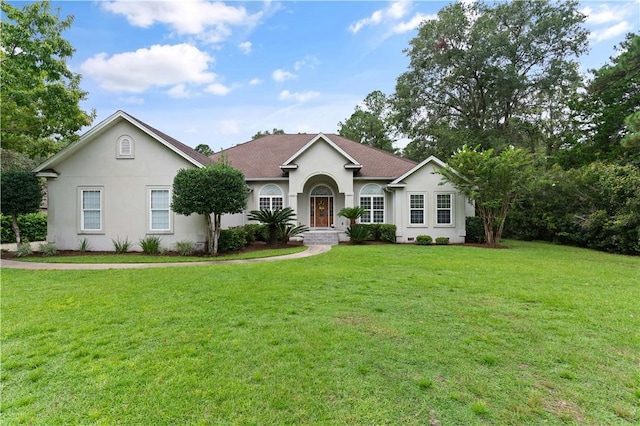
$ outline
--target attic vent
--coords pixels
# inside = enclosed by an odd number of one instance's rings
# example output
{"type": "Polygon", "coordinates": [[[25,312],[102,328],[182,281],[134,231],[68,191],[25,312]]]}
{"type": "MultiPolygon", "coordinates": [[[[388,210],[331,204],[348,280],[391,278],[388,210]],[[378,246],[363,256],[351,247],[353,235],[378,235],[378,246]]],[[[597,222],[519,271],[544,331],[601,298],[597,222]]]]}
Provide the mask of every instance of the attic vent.
{"type": "Polygon", "coordinates": [[[132,138],[127,135],[123,135],[118,139],[117,144],[117,158],[134,158],[134,142],[132,138]]]}

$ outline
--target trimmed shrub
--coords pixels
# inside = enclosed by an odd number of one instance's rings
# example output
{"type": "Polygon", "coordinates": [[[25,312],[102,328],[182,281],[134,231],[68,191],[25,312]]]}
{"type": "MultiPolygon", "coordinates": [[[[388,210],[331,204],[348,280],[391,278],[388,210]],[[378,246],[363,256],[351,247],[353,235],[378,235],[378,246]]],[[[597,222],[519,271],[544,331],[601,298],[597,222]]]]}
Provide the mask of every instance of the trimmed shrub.
{"type": "Polygon", "coordinates": [[[436,237],[435,240],[436,245],[448,245],[449,243],[449,238],[447,237],[436,237]]]}
{"type": "Polygon", "coordinates": [[[179,255],[184,256],[188,256],[192,255],[195,251],[195,245],[192,241],[184,240],[183,241],[179,241],[175,243],[175,248],[179,255]]]}
{"type": "Polygon", "coordinates": [[[396,225],[390,224],[379,224],[380,233],[379,240],[384,241],[382,242],[396,243],[396,232],[397,228],[396,225]]]}
{"type": "Polygon", "coordinates": [[[244,248],[247,243],[246,237],[247,233],[244,227],[236,227],[232,228],[226,229],[221,230],[220,235],[218,242],[218,252],[236,251],[240,251],[244,248]]]}
{"type": "Polygon", "coordinates": [[[415,243],[418,245],[431,245],[433,241],[432,237],[428,235],[418,235],[416,238],[415,243]]]}
{"type": "MultiPolygon", "coordinates": [[[[30,241],[42,241],[46,240],[47,232],[47,215],[42,213],[31,213],[18,216],[17,221],[23,239],[27,239],[30,241]]],[[[1,243],[16,243],[15,234],[12,228],[12,221],[11,216],[5,215],[0,215],[0,223],[1,243]]]]}
{"type": "Polygon", "coordinates": [[[54,244],[52,243],[47,242],[45,243],[40,243],[39,246],[39,250],[42,256],[47,257],[55,256],[57,254],[57,250],[54,244]]]}
{"type": "Polygon", "coordinates": [[[256,241],[266,241],[266,237],[267,227],[262,224],[245,224],[244,227],[246,234],[246,239],[248,245],[256,241]]]}
{"type": "Polygon", "coordinates": [[[381,228],[382,224],[374,223],[370,224],[362,224],[362,226],[366,226],[369,230],[370,231],[370,235],[369,240],[376,241],[382,240],[381,239],[381,228]]]}
{"type": "Polygon", "coordinates": [[[145,254],[159,254],[160,252],[161,238],[157,236],[147,236],[139,241],[138,243],[145,254]]]}

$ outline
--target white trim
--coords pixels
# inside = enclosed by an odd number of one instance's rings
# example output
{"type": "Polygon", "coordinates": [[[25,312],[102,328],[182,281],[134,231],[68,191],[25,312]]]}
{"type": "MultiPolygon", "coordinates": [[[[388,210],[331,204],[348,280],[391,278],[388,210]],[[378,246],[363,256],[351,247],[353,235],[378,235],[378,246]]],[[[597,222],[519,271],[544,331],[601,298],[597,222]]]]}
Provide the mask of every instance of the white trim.
{"type": "Polygon", "coordinates": [[[428,206],[427,197],[428,193],[425,191],[413,191],[407,193],[407,208],[408,214],[407,227],[427,227],[429,222],[428,221],[428,206]],[[423,205],[421,209],[417,208],[412,208],[411,203],[411,197],[414,195],[418,195],[422,196],[423,205]],[[419,223],[412,223],[412,210],[422,210],[423,214],[423,221],[419,223]]]}
{"type": "Polygon", "coordinates": [[[434,192],[434,227],[455,227],[455,192],[448,191],[444,192],[434,192]],[[450,223],[438,223],[438,210],[449,210],[450,214],[450,223]],[[450,208],[438,208],[438,195],[448,195],[450,202],[450,208]]]}
{"type": "Polygon", "coordinates": [[[173,216],[171,208],[171,198],[172,196],[171,187],[165,186],[156,186],[158,187],[148,186],[147,189],[147,233],[152,234],[168,234],[173,233],[173,216]],[[168,229],[154,229],[152,225],[153,225],[153,210],[164,211],[168,211],[168,229]],[[152,191],[164,191],[168,192],[168,197],[169,203],[168,207],[164,208],[158,208],[154,209],[152,205],[152,191]]]}
{"type": "Polygon", "coordinates": [[[399,184],[405,179],[412,174],[427,164],[433,162],[442,168],[446,167],[446,163],[440,160],[436,157],[432,155],[417,165],[401,176],[391,182],[389,185],[393,187],[398,184],[399,184]]]}
{"type": "Polygon", "coordinates": [[[292,166],[298,167],[291,164],[293,161],[301,155],[320,139],[322,139],[330,145],[352,164],[346,164],[344,168],[356,169],[360,169],[362,165],[342,149],[330,139],[325,135],[323,133],[319,133],[299,150],[296,152],[279,167],[283,169],[294,167],[292,166]]]}
{"type": "Polygon", "coordinates": [[[78,200],[78,234],[104,234],[104,187],[100,186],[80,186],[77,188],[78,200]],[[99,209],[85,209],[84,202],[84,192],[99,192],[99,200],[100,202],[99,209]],[[99,211],[99,229],[85,229],[85,211],[99,211]]]}

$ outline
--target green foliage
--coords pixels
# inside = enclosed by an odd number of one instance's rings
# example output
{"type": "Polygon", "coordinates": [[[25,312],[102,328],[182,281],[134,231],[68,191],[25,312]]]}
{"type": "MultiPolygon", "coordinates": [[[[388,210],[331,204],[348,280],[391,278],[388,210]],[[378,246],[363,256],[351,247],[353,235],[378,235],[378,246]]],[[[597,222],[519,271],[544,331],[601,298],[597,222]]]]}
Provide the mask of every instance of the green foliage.
{"type": "Polygon", "coordinates": [[[371,233],[368,227],[360,224],[356,224],[358,225],[347,227],[346,233],[350,238],[350,242],[356,244],[361,244],[367,240],[371,237],[371,233]]]}
{"type": "Polygon", "coordinates": [[[241,213],[246,206],[248,195],[247,187],[243,173],[231,166],[224,160],[213,165],[195,169],[180,169],[174,178],[173,189],[173,197],[171,207],[174,212],[188,216],[194,213],[204,215],[207,224],[208,234],[208,254],[217,254],[220,230],[221,216],[225,214],[241,213]]]}
{"type": "Polygon", "coordinates": [[[508,235],[524,239],[541,239],[578,245],[612,252],[630,254],[640,254],[640,170],[630,165],[626,166],[596,162],[579,168],[565,171],[558,167],[551,168],[541,176],[532,181],[523,199],[518,202],[509,217],[508,228],[508,235]]]}
{"type": "Polygon", "coordinates": [[[285,130],[279,129],[274,128],[271,132],[268,130],[263,131],[259,131],[255,134],[252,136],[252,140],[254,140],[264,136],[271,135],[280,135],[285,134],[285,130]]]}
{"type": "Polygon", "coordinates": [[[159,254],[161,250],[161,238],[158,236],[146,236],[146,238],[140,239],[138,243],[142,250],[146,254],[159,254]]]}
{"type": "Polygon", "coordinates": [[[471,148],[465,145],[454,154],[449,161],[447,166],[438,172],[443,175],[445,181],[449,182],[468,198],[474,201],[476,209],[483,222],[487,244],[494,246],[498,244],[501,238],[507,213],[512,204],[522,193],[528,180],[532,173],[532,157],[521,149],[508,148],[502,151],[499,155],[494,155],[493,149],[482,151],[477,148],[471,148]]]}
{"type": "Polygon", "coordinates": [[[250,244],[256,241],[265,241],[268,237],[268,230],[266,226],[262,224],[245,224],[244,226],[246,234],[247,244],[250,244]]]}
{"type": "Polygon", "coordinates": [[[380,234],[379,239],[384,242],[392,243],[396,243],[396,233],[397,229],[396,225],[392,224],[379,224],[379,229],[380,234]]]}
{"type": "Polygon", "coordinates": [[[428,235],[418,235],[416,238],[415,243],[418,245],[431,245],[433,241],[432,237],[428,235]]]}
{"type": "Polygon", "coordinates": [[[128,252],[132,245],[132,243],[128,240],[128,236],[123,239],[122,240],[119,236],[115,239],[116,240],[112,239],[113,246],[114,244],[114,249],[116,253],[121,254],[128,252]]]}
{"type": "Polygon", "coordinates": [[[640,166],[640,153],[637,149],[625,148],[623,138],[631,133],[624,122],[631,114],[637,113],[640,102],[640,35],[631,32],[617,49],[619,53],[611,58],[611,64],[606,64],[597,70],[592,70],[594,77],[587,87],[587,91],[574,106],[580,116],[582,124],[587,128],[584,134],[588,136],[569,150],[562,160],[564,167],[579,167],[597,160],[640,166]]]}
{"type": "Polygon", "coordinates": [[[57,250],[55,246],[55,244],[47,242],[45,243],[40,243],[39,246],[39,250],[42,256],[47,257],[55,256],[57,254],[57,250]]]}
{"type": "Polygon", "coordinates": [[[80,108],[80,103],[87,98],[87,92],[80,89],[80,75],[71,71],[67,65],[75,49],[62,37],[61,33],[71,27],[73,16],[60,19],[58,12],[52,13],[50,1],[40,1],[25,5],[21,10],[2,0],[0,4],[4,16],[0,25],[0,45],[4,47],[0,53],[1,66],[0,71],[0,103],[2,122],[0,133],[3,148],[27,154],[30,158],[44,158],[56,152],[74,138],[77,131],[90,124],[95,116],[95,111],[88,114],[80,108]]]}
{"type": "Polygon", "coordinates": [[[175,243],[175,248],[178,253],[182,256],[192,256],[195,251],[195,244],[191,241],[186,240],[182,240],[175,243]]]}
{"type": "Polygon", "coordinates": [[[391,123],[389,119],[390,101],[385,94],[379,91],[375,91],[366,96],[362,108],[360,105],[356,106],[354,113],[344,122],[338,122],[339,129],[338,133],[344,137],[360,143],[390,152],[395,153],[396,149],[393,146],[391,123]]]}
{"type": "Polygon", "coordinates": [[[268,230],[268,243],[272,245],[276,245],[278,241],[278,232],[288,223],[295,220],[295,211],[290,207],[286,207],[282,209],[270,210],[266,209],[249,211],[248,219],[257,221],[265,225],[268,230]]]}
{"type": "MultiPolygon", "coordinates": [[[[46,239],[47,233],[47,215],[42,213],[28,213],[30,214],[19,215],[17,218],[17,222],[22,236],[24,240],[33,241],[42,241],[46,239]]],[[[1,237],[1,243],[12,243],[16,241],[15,233],[12,228],[12,219],[10,216],[0,215],[1,237]]]]}
{"type": "Polygon", "coordinates": [[[32,172],[23,170],[12,170],[1,173],[1,194],[0,209],[3,215],[19,215],[29,213],[34,213],[38,211],[42,200],[42,186],[39,179],[32,172]]]}
{"type": "Polygon", "coordinates": [[[89,249],[90,251],[90,244],[87,238],[83,238],[80,242],[77,250],[83,253],[88,251],[89,249]]]}
{"type": "Polygon", "coordinates": [[[449,243],[449,238],[447,237],[436,237],[435,240],[435,244],[438,245],[448,245],[449,243]]]}
{"type": "Polygon", "coordinates": [[[298,225],[290,223],[282,225],[278,231],[278,238],[281,242],[286,243],[293,237],[295,237],[305,232],[309,231],[308,227],[304,225],[298,225]]]}
{"type": "Polygon", "coordinates": [[[214,152],[210,147],[209,145],[205,144],[200,144],[195,147],[195,150],[204,155],[209,156],[213,154],[214,152]]]}
{"type": "Polygon", "coordinates": [[[404,153],[418,162],[431,154],[445,159],[464,143],[500,150],[510,144],[529,143],[530,130],[562,135],[569,120],[552,121],[548,118],[566,110],[566,104],[582,80],[574,58],[587,51],[587,32],[582,25],[585,18],[579,11],[577,1],[555,2],[541,1],[487,2],[455,2],[441,9],[437,18],[424,21],[405,52],[410,59],[409,70],[398,77],[394,99],[394,122],[411,140],[404,153]]]}
{"type": "Polygon", "coordinates": [[[240,251],[244,248],[247,243],[247,238],[246,240],[247,233],[244,227],[236,227],[232,228],[226,229],[221,230],[219,242],[219,252],[240,251]]]}
{"type": "Polygon", "coordinates": [[[17,245],[16,254],[15,252],[16,257],[24,257],[29,256],[32,254],[32,250],[30,245],[29,242],[24,242],[22,243],[17,245]]]}
{"type": "Polygon", "coordinates": [[[353,207],[346,207],[341,209],[337,214],[338,216],[343,217],[350,220],[350,226],[355,226],[356,222],[366,211],[364,208],[357,206],[353,207]]]}
{"type": "Polygon", "coordinates": [[[467,216],[466,219],[466,231],[465,242],[470,243],[483,243],[486,241],[482,218],[478,216],[467,216]]]}

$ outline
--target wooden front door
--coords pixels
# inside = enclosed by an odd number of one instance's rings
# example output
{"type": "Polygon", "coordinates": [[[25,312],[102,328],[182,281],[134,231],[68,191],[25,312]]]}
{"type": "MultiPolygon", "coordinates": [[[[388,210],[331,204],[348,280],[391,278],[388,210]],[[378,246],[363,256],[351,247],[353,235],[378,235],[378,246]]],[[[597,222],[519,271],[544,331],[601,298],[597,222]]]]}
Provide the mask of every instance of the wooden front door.
{"type": "Polygon", "coordinates": [[[332,210],[332,197],[312,197],[311,200],[311,218],[310,222],[312,227],[327,228],[331,226],[333,221],[332,220],[333,213],[332,210]]]}

